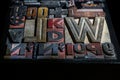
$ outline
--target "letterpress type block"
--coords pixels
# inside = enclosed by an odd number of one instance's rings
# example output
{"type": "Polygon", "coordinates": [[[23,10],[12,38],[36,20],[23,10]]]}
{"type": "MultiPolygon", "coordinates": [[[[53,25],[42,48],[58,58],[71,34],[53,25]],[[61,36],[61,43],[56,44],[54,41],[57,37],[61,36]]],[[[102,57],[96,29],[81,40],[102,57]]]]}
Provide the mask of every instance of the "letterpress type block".
{"type": "Polygon", "coordinates": [[[47,31],[48,38],[48,42],[54,42],[52,43],[56,42],[59,43],[64,42],[64,29],[65,25],[64,24],[64,20],[61,18],[55,18],[53,19],[49,19],[48,22],[48,33],[47,31]]]}
{"type": "Polygon", "coordinates": [[[52,43],[39,43],[38,51],[37,55],[37,59],[65,59],[65,49],[62,48],[64,48],[64,44],[60,44],[54,43],[50,44],[52,43]]]}
{"type": "Polygon", "coordinates": [[[76,43],[75,45],[74,43],[74,48],[75,58],[79,59],[84,58],[85,58],[86,54],[86,47],[84,43],[76,43]]]}
{"type": "Polygon", "coordinates": [[[66,9],[62,9],[60,6],[59,8],[51,9],[49,9],[49,18],[62,18],[67,17],[68,13],[68,10],[66,9]],[[54,15],[53,16],[53,17],[50,16],[54,15]]]}
{"type": "Polygon", "coordinates": [[[104,57],[102,49],[102,45],[99,43],[89,43],[91,44],[87,44],[86,47],[87,50],[87,54],[86,58],[93,59],[97,59],[95,58],[100,59],[104,59],[104,57]]]}
{"type": "Polygon", "coordinates": [[[11,44],[7,46],[7,50],[8,50],[5,56],[3,57],[8,59],[10,58],[11,59],[25,59],[25,58],[26,44],[25,43],[13,44],[11,42],[11,44]]]}
{"type": "Polygon", "coordinates": [[[104,43],[102,42],[108,41],[108,42],[110,41],[110,37],[107,25],[104,17],[96,17],[92,22],[89,18],[85,17],[81,17],[79,21],[78,19],[78,23],[74,18],[70,18],[66,17],[65,20],[66,26],[68,30],[68,31],[72,38],[75,43],[78,42],[86,42],[84,43],[93,42],[99,42],[104,43]],[[87,39],[86,37],[87,35],[87,39]]]}
{"type": "Polygon", "coordinates": [[[35,20],[26,20],[25,28],[24,37],[24,41],[27,42],[46,42],[46,37],[47,23],[47,19],[45,18],[41,19],[43,18],[37,18],[37,28],[35,25],[35,20]]]}
{"type": "Polygon", "coordinates": [[[22,42],[24,33],[24,30],[22,29],[9,29],[9,36],[8,36],[10,41],[15,43],[19,43],[22,42]]]}
{"type": "Polygon", "coordinates": [[[48,16],[48,8],[46,7],[40,7],[38,10],[38,18],[47,18],[48,16]]]}
{"type": "Polygon", "coordinates": [[[102,47],[103,49],[103,54],[104,52],[105,59],[116,59],[115,49],[112,43],[103,43],[102,47]]]}
{"type": "Polygon", "coordinates": [[[74,59],[75,53],[74,54],[73,44],[71,43],[67,43],[66,46],[66,59],[74,59]]]}
{"type": "Polygon", "coordinates": [[[29,7],[27,10],[27,16],[26,14],[27,19],[35,19],[37,16],[37,7],[29,7]]]}
{"type": "Polygon", "coordinates": [[[23,28],[24,27],[25,17],[27,9],[27,6],[23,6],[22,4],[20,5],[15,5],[11,7],[10,20],[10,28],[23,28]]]}

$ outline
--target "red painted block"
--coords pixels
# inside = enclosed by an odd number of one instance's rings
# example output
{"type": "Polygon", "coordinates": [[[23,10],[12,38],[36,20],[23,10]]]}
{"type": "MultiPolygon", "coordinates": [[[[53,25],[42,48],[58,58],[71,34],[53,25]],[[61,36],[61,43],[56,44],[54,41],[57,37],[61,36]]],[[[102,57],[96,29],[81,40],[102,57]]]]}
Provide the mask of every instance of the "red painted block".
{"type": "MultiPolygon", "coordinates": [[[[12,25],[11,23],[9,28],[15,28],[13,29],[20,28],[24,28],[25,26],[24,27],[25,21],[25,15],[22,20],[21,18],[22,23],[21,24],[15,24],[17,25],[13,24],[12,25]]],[[[18,21],[16,20],[16,23],[20,21],[18,21]]]]}
{"type": "Polygon", "coordinates": [[[73,48],[73,44],[71,43],[67,43],[66,46],[66,59],[74,59],[75,54],[73,48]]]}

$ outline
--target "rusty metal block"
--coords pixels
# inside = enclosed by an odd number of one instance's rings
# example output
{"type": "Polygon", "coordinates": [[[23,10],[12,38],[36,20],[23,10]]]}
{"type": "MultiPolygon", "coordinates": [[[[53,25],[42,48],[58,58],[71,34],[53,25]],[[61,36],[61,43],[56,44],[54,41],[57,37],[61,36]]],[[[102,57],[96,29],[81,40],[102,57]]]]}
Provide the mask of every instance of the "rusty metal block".
{"type": "Polygon", "coordinates": [[[37,7],[29,7],[27,10],[27,16],[26,14],[27,19],[35,19],[37,16],[37,7]]]}
{"type": "Polygon", "coordinates": [[[46,7],[39,7],[38,10],[38,18],[47,18],[48,16],[48,8],[46,7]]]}
{"type": "Polygon", "coordinates": [[[87,52],[87,56],[84,58],[95,59],[97,58],[98,59],[104,59],[104,55],[102,49],[102,45],[99,43],[91,43],[86,45],[87,52]]]}

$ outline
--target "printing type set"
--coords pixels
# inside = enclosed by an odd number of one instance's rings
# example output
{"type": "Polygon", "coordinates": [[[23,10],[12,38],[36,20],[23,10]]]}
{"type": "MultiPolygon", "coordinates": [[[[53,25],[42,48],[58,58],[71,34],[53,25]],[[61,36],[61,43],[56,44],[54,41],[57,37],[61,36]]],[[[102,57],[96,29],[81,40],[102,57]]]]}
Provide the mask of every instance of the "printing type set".
{"type": "Polygon", "coordinates": [[[39,0],[41,1],[33,0],[25,0],[23,1],[15,1],[13,5],[11,6],[10,21],[9,29],[8,34],[6,46],[6,53],[4,57],[6,59],[116,59],[116,56],[114,46],[111,41],[111,37],[109,32],[109,28],[108,24],[106,20],[106,13],[104,9],[105,9],[104,0],[39,0]]]}

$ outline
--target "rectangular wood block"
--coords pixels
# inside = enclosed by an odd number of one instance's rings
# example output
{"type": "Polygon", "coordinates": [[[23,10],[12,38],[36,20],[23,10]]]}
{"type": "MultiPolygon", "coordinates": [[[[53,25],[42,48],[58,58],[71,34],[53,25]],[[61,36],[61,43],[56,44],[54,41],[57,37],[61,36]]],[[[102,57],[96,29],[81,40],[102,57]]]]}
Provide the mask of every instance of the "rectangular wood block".
{"type": "Polygon", "coordinates": [[[71,17],[66,17],[65,20],[66,27],[65,30],[66,35],[65,33],[66,38],[65,43],[73,43],[74,41],[74,43],[78,42],[76,43],[80,42],[78,43],[82,42],[86,43],[97,42],[105,43],[106,42],[111,42],[110,36],[107,24],[106,25],[106,21],[104,17],[96,17],[92,19],[86,17],[82,17],[77,19],[75,19],[71,17]]]}
{"type": "Polygon", "coordinates": [[[86,47],[87,51],[87,55],[86,58],[91,59],[97,59],[95,58],[100,59],[104,59],[104,55],[102,50],[102,46],[101,43],[89,43],[91,44],[87,44],[86,47]]]}
{"type": "Polygon", "coordinates": [[[26,14],[27,19],[35,19],[37,16],[37,7],[29,7],[27,10],[27,16],[26,14]]]}
{"type": "Polygon", "coordinates": [[[65,59],[65,44],[49,43],[39,43],[38,46],[38,52],[36,56],[37,56],[37,59],[65,59]]]}
{"type": "Polygon", "coordinates": [[[9,32],[8,37],[11,43],[12,42],[17,43],[21,43],[23,39],[24,35],[24,29],[9,29],[9,32]]]}
{"type": "Polygon", "coordinates": [[[65,39],[64,33],[65,35],[64,30],[65,26],[64,21],[64,19],[60,18],[55,18],[53,19],[48,19],[48,28],[47,32],[48,38],[48,42],[57,43],[64,43],[64,37],[65,39]]]}
{"type": "Polygon", "coordinates": [[[82,17],[100,17],[98,16],[103,17],[105,17],[105,11],[104,13],[103,9],[76,9],[78,8],[74,6],[74,7],[69,8],[68,11],[69,14],[68,15],[69,17],[73,17],[77,18],[82,17]]]}

